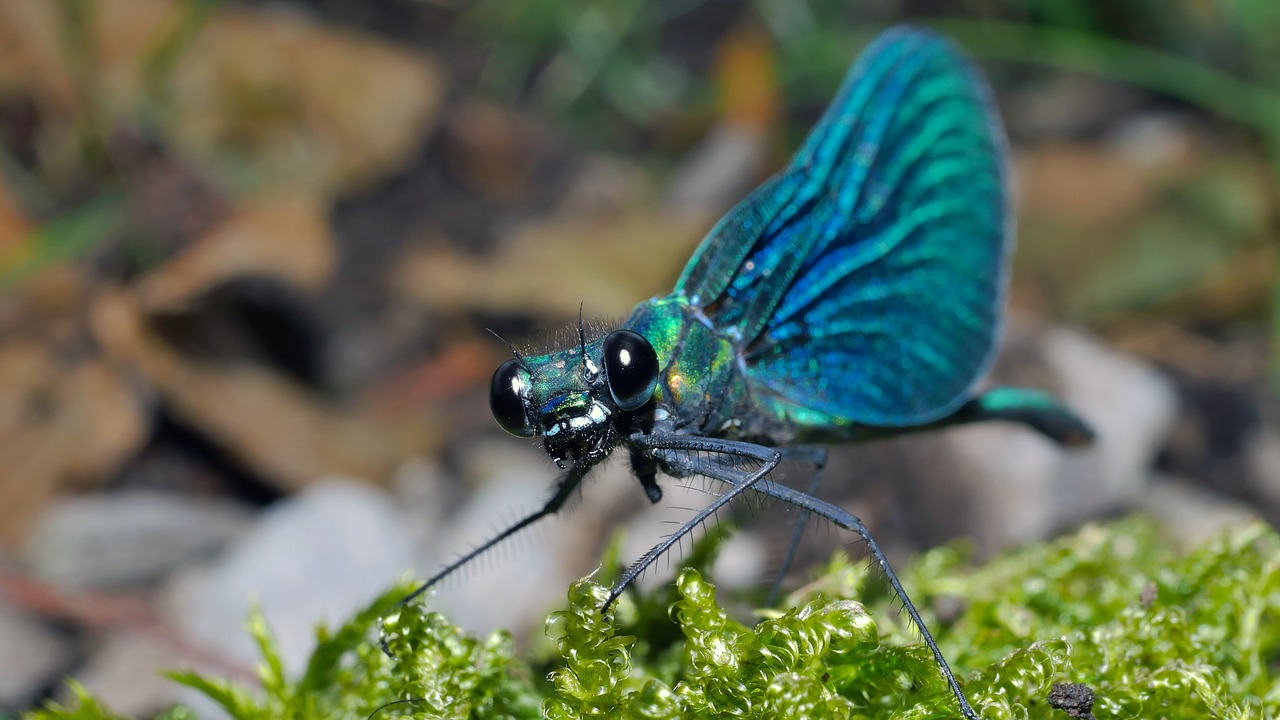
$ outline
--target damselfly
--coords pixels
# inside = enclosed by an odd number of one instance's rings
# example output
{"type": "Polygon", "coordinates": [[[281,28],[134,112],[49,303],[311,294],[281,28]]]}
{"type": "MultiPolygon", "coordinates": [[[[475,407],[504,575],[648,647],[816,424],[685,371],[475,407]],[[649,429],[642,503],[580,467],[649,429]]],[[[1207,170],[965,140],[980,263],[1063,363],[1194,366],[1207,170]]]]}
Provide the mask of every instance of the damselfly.
{"type": "Polygon", "coordinates": [[[1090,440],[1089,427],[1045,393],[1014,388],[974,389],[992,360],[1001,321],[1011,240],[1004,133],[979,72],[947,41],[921,29],[901,28],[883,33],[855,64],[839,93],[788,166],[739,204],[708,233],[669,295],[640,303],[620,329],[590,340],[580,326],[577,346],[532,358],[516,351],[492,376],[490,405],[497,422],[514,436],[541,437],[547,454],[564,471],[545,505],[441,570],[409,597],[417,596],[501,541],[557,511],[592,468],[615,450],[622,449],[650,502],[661,501],[658,473],[675,478],[702,476],[723,483],[726,490],[628,568],[610,591],[604,610],[653,562],[702,522],[748,490],[790,504],[859,535],[932,652],[966,719],[976,717],[952,672],[876,541],[861,520],[843,509],[771,480],[770,475],[784,460],[802,462],[820,474],[827,454],[812,443],[855,442],[976,421],[1005,420],[1023,423],[1064,444],[1090,440]]]}

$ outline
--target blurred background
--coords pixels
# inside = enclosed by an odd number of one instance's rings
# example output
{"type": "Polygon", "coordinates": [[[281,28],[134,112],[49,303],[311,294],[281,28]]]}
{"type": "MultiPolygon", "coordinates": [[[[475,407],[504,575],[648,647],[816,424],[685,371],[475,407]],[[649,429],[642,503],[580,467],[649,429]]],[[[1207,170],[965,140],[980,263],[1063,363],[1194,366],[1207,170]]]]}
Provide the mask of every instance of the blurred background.
{"type": "MultiPolygon", "coordinates": [[[[251,600],[262,606],[295,670],[302,667],[316,621],[337,622],[399,578],[424,575],[544,500],[555,473],[537,444],[504,436],[488,415],[488,377],[509,353],[485,328],[533,351],[554,347],[578,316],[617,321],[638,301],[667,291],[702,235],[720,214],[788,159],[862,47],[882,28],[905,21],[934,26],[961,44],[989,76],[1011,138],[1019,228],[1010,322],[992,381],[1048,388],[1064,397],[1100,431],[1096,448],[1066,452],[1019,428],[983,426],[835,451],[820,495],[861,515],[898,561],[923,547],[964,536],[978,557],[1095,519],[1139,510],[1159,518],[1174,540],[1202,537],[1226,523],[1280,518],[1280,293],[1277,284],[1280,178],[1280,5],[1271,0],[965,0],[324,0],[285,2],[190,0],[0,0],[0,717],[62,693],[62,677],[75,676],[122,714],[146,716],[180,697],[156,671],[188,664],[244,680],[256,656],[242,629],[251,600]]],[[[670,488],[664,506],[652,509],[622,460],[598,471],[575,509],[501,551],[430,600],[467,628],[509,627],[520,638],[534,637],[571,580],[591,572],[614,537],[629,561],[703,501],[670,488]]],[[[716,569],[721,588],[759,601],[785,545],[791,514],[766,512],[729,543],[716,569]]],[[[806,539],[796,577],[852,540],[822,528],[806,539]]]]}

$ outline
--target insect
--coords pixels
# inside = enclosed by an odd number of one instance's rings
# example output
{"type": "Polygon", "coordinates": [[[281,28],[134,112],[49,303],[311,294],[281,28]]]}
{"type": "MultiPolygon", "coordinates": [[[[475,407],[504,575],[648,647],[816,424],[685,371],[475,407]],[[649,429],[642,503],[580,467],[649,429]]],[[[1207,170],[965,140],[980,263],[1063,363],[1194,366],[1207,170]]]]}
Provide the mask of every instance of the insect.
{"type": "Polygon", "coordinates": [[[978,421],[1003,420],[1022,423],[1064,444],[1082,444],[1093,437],[1087,425],[1045,393],[1015,388],[974,389],[991,361],[1000,327],[1011,241],[1004,134],[979,73],[950,42],[923,29],[895,28],[881,35],[856,62],[838,94],[788,166],[745,199],[713,227],[668,295],[640,303],[619,329],[589,341],[579,322],[578,346],[538,357],[514,354],[492,376],[490,405],[498,424],[512,435],[541,438],[546,452],[563,471],[545,505],[447,566],[423,584],[406,602],[511,535],[558,511],[590,470],[614,451],[623,451],[650,502],[662,500],[659,473],[676,478],[703,476],[721,482],[726,490],[626,569],[608,595],[605,610],[637,576],[685,535],[736,498],[750,491],[796,506],[859,535],[924,639],[966,718],[977,718],[942,654],[873,536],[861,520],[840,508],[769,478],[783,460],[802,462],[820,477],[827,455],[816,443],[854,442],[978,421]]]}

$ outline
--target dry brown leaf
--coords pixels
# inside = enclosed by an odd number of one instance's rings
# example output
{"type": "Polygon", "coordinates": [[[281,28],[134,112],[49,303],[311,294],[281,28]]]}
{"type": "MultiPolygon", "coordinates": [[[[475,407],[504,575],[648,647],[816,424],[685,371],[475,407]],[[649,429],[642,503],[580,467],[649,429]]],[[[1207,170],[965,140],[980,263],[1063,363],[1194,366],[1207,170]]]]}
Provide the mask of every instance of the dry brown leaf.
{"type": "Polygon", "coordinates": [[[150,431],[150,419],[143,410],[139,392],[117,369],[100,360],[88,360],[64,374],[60,380],[60,391],[68,402],[75,401],[76,421],[80,423],[82,441],[65,457],[65,472],[72,477],[100,477],[114,470],[142,446],[150,431]]]}
{"type": "Polygon", "coordinates": [[[253,366],[208,364],[190,361],[149,333],[136,299],[123,290],[104,293],[94,307],[92,322],[97,339],[111,357],[136,367],[175,412],[212,441],[288,493],[324,477],[337,475],[382,482],[406,456],[426,450],[431,432],[420,412],[408,417],[382,418],[359,409],[337,407],[320,402],[303,388],[273,372],[253,366]]]}
{"type": "Polygon", "coordinates": [[[575,316],[584,301],[589,315],[623,317],[638,301],[669,291],[683,264],[713,220],[707,215],[663,213],[653,209],[639,209],[611,215],[559,217],[534,224],[517,233],[494,255],[478,259],[444,247],[414,248],[393,268],[392,288],[402,297],[429,307],[503,313],[563,316],[575,316]]]}
{"type": "Polygon", "coordinates": [[[1019,215],[1031,214],[1074,227],[1093,225],[1119,219],[1148,202],[1160,190],[1160,184],[1191,168],[1190,157],[1152,165],[1138,162],[1112,149],[1096,145],[1076,144],[1058,144],[1018,153],[1016,159],[1019,215]]]}
{"type": "Polygon", "coordinates": [[[433,62],[422,54],[346,30],[329,29],[293,14],[227,7],[206,25],[178,63],[172,78],[174,121],[171,130],[183,146],[215,163],[230,149],[252,165],[256,178],[291,185],[302,182],[323,193],[360,189],[411,159],[436,119],[444,91],[444,78],[433,62]]]}
{"type": "MultiPolygon", "coordinates": [[[[213,11],[186,46],[180,47],[163,95],[166,123],[160,128],[175,147],[226,171],[225,179],[304,188],[324,194],[358,189],[385,176],[411,158],[435,122],[444,91],[443,72],[424,54],[345,29],[326,27],[295,13],[224,6],[213,11]]],[[[156,51],[177,36],[196,6],[172,0],[98,0],[75,5],[44,0],[0,0],[0,93],[18,93],[46,109],[43,145],[55,155],[67,152],[66,137],[81,108],[81,88],[88,89],[107,123],[99,132],[133,121],[147,95],[145,75],[156,51]],[[67,11],[76,6],[92,24],[83,69],[78,69],[66,49],[67,11]]]]}
{"type": "Polygon", "coordinates": [[[10,343],[0,349],[0,541],[11,546],[19,542],[39,511],[64,485],[69,478],[100,479],[112,472],[145,441],[146,416],[137,398],[115,369],[99,361],[64,362],[49,344],[33,341],[10,343]]]}
{"type": "Polygon", "coordinates": [[[539,139],[534,128],[507,108],[488,102],[467,102],[453,111],[448,120],[448,140],[445,144],[451,171],[469,189],[498,204],[509,204],[525,199],[529,192],[529,183],[539,139]]]}
{"type": "Polygon", "coordinates": [[[84,276],[75,268],[64,264],[47,268],[24,280],[0,295],[0,334],[11,341],[14,337],[47,339],[63,344],[73,343],[82,336],[81,310],[89,292],[84,276]]]}
{"type": "Polygon", "coordinates": [[[78,438],[64,426],[52,421],[56,413],[56,374],[52,357],[45,346],[35,343],[14,343],[0,349],[0,486],[0,542],[12,549],[20,542],[39,511],[57,492],[61,478],[62,454],[71,450],[78,438]]]}
{"type": "Polygon", "coordinates": [[[43,0],[0,0],[0,87],[9,92],[20,92],[24,94],[38,94],[41,100],[66,110],[74,106],[74,86],[58,32],[61,22],[61,5],[43,0]]]}
{"type": "Polygon", "coordinates": [[[234,210],[232,216],[199,240],[183,254],[153,271],[137,284],[138,295],[146,310],[172,309],[219,282],[242,276],[267,275],[279,278],[305,290],[318,290],[329,277],[335,262],[334,240],[331,235],[325,206],[315,197],[297,194],[286,195],[274,194],[248,200],[234,210]]]}

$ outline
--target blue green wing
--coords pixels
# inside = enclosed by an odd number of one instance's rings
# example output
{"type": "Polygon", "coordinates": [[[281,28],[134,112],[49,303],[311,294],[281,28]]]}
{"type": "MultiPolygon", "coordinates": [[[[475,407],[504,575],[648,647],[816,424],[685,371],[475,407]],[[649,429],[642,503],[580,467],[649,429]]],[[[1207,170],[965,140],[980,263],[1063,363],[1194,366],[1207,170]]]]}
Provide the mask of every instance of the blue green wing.
{"type": "Polygon", "coordinates": [[[1007,254],[1011,244],[1007,202],[1004,134],[984,83],[971,63],[949,42],[921,28],[896,28],[881,35],[857,60],[838,95],[788,167],[739,204],[708,234],[679,280],[675,289],[740,344],[753,386],[809,408],[867,425],[910,426],[939,419],[963,404],[989,363],[1001,321],[1007,254]]]}

